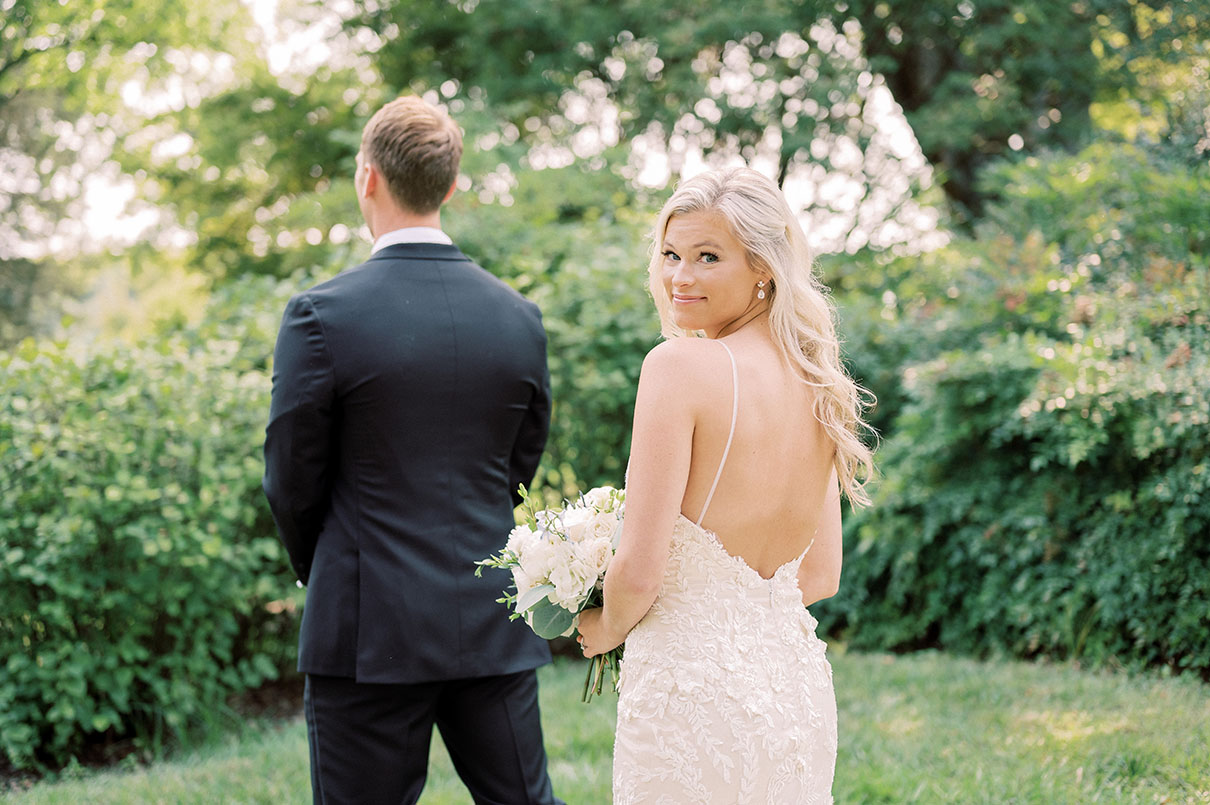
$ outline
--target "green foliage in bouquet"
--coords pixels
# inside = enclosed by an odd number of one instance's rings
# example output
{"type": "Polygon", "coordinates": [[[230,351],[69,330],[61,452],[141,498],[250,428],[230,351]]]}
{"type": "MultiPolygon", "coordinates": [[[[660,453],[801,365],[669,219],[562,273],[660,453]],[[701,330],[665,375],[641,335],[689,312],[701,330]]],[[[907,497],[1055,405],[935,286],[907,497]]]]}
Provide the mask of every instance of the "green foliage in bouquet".
{"type": "Polygon", "coordinates": [[[1167,667],[1210,676],[1210,437],[1210,229],[1210,170],[1171,163],[1130,146],[1097,144],[1074,156],[1021,162],[994,175],[1007,197],[975,240],[959,240],[919,259],[888,261],[879,273],[882,284],[845,300],[853,366],[888,409],[877,413],[885,438],[878,455],[882,477],[874,506],[847,519],[846,566],[840,596],[817,607],[821,623],[856,646],[905,649],[932,645],[976,653],[1075,658],[1094,664],[1167,667]]]}

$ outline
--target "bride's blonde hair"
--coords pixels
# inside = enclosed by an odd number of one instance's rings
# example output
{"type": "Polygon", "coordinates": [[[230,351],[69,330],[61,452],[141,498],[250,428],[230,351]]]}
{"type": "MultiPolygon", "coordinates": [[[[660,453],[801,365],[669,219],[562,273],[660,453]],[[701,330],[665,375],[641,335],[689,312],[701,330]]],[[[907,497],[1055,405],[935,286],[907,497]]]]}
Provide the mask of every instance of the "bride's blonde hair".
{"type": "Polygon", "coordinates": [[[726,218],[736,239],[744,246],[752,269],[769,276],[770,326],[775,340],[789,364],[815,391],[814,414],[836,444],[834,463],[842,490],[853,505],[865,505],[870,502],[864,486],[873,474],[872,451],[861,439],[861,430],[870,430],[860,417],[873,396],[847,375],[840,358],[840,345],[835,332],[834,309],[825,288],[814,275],[812,257],[802,229],[778,187],[765,176],[747,167],[707,172],[680,183],[659,214],[653,232],[653,251],[649,266],[649,288],[659,314],[664,337],[689,335],[673,321],[670,298],[664,286],[662,246],[668,222],[675,215],[714,210],[726,218]]]}

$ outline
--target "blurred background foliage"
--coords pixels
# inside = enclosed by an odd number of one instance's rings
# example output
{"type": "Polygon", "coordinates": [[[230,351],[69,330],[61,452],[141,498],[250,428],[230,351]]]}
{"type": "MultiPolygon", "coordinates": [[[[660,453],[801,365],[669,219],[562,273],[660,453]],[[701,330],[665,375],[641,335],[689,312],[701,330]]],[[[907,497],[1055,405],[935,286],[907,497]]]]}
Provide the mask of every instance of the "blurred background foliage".
{"type": "Polygon", "coordinates": [[[541,305],[549,333],[555,421],[538,482],[552,500],[592,485],[622,483],[638,366],[660,335],[644,283],[651,220],[678,176],[743,160],[777,178],[802,219],[837,302],[847,361],[880,401],[871,416],[881,436],[875,506],[847,515],[843,592],[816,609],[828,635],[856,646],[1065,658],[1098,665],[1165,668],[1210,677],[1210,406],[1210,127],[1210,18],[1197,0],[1011,0],[975,2],[749,0],[738,4],[473,0],[213,1],[164,4],[111,0],[52,3],[0,0],[0,658],[0,750],[14,767],[57,766],[95,742],[133,736],[144,748],[200,724],[231,695],[290,669],[300,603],[258,487],[272,343],[287,296],[358,262],[369,250],[349,178],[363,123],[382,102],[407,91],[446,104],[467,133],[462,178],[442,221],[465,252],[541,305]]]}

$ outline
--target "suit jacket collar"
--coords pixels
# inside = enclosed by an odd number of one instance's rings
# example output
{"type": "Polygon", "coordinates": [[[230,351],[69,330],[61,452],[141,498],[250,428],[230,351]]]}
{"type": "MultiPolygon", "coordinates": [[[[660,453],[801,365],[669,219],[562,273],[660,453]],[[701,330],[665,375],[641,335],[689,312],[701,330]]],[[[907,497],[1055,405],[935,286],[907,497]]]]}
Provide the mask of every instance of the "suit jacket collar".
{"type": "Polygon", "coordinates": [[[390,245],[405,243],[435,243],[452,244],[452,240],[445,232],[438,228],[423,226],[415,226],[397,229],[383,234],[375,240],[371,253],[371,255],[390,245]]]}
{"type": "Polygon", "coordinates": [[[427,243],[413,243],[394,244],[387,246],[376,252],[366,260],[366,264],[382,260],[432,260],[469,261],[468,257],[455,245],[451,244],[427,243]]]}

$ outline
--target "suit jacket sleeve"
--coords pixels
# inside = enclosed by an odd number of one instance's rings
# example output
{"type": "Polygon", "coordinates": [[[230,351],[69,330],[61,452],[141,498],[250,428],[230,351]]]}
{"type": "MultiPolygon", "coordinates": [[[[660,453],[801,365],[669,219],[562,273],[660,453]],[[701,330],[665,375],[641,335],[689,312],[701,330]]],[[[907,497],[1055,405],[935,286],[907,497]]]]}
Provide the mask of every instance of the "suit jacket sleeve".
{"type": "Polygon", "coordinates": [[[285,310],[275,349],[269,422],[266,431],[264,489],[280,536],[296,574],[303,583],[307,582],[317,542],[330,501],[331,459],[334,430],[334,373],[321,322],[312,301],[304,294],[291,299],[285,310]]]}
{"type": "Polygon", "coordinates": [[[540,380],[520,428],[511,456],[509,481],[514,507],[522,502],[518,489],[520,484],[530,485],[532,481],[545,447],[549,431],[551,410],[551,395],[549,369],[545,357],[545,337],[543,334],[543,355],[540,380]]]}

